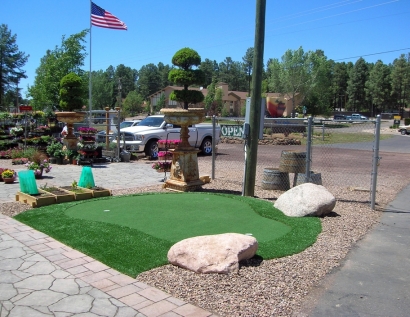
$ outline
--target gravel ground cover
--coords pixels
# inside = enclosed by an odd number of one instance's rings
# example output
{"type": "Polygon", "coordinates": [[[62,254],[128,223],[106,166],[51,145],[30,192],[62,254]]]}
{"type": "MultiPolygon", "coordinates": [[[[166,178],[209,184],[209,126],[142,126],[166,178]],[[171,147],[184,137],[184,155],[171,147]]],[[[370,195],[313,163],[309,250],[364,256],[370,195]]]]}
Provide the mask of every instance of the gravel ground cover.
{"type": "MultiPolygon", "coordinates": [[[[342,184],[326,188],[338,198],[336,206],[333,213],[321,219],[323,230],[316,243],[301,253],[292,256],[271,260],[255,258],[243,263],[238,273],[227,275],[201,275],[170,265],[166,265],[143,273],[137,276],[137,280],[158,288],[176,297],[212,312],[220,316],[294,316],[301,312],[303,301],[312,288],[320,283],[326,274],[339,265],[356,242],[364,236],[379,220],[383,209],[408,182],[406,175],[397,174],[393,177],[378,177],[377,210],[371,210],[369,192],[354,189],[342,184]]],[[[212,182],[203,186],[203,190],[239,194],[243,191],[241,185],[214,179],[212,182]]],[[[0,204],[0,212],[8,216],[13,216],[31,207],[17,202],[0,204]]],[[[164,191],[161,185],[151,187],[114,190],[113,195],[158,191],[164,191]]],[[[282,192],[278,191],[262,190],[256,187],[255,196],[273,203],[282,192]]]]}

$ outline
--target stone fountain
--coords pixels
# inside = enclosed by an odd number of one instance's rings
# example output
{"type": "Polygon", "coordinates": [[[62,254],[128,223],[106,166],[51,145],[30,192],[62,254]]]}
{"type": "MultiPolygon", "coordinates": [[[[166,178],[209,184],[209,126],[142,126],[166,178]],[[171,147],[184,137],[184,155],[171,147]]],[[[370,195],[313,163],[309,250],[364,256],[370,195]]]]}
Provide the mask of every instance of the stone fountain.
{"type": "Polygon", "coordinates": [[[77,148],[77,138],[74,134],[73,131],[73,127],[74,123],[81,122],[83,121],[86,114],[85,112],[55,112],[56,116],[59,121],[64,122],[67,124],[67,135],[64,139],[64,143],[67,147],[67,149],[72,150],[76,150],[77,148]]]}
{"type": "Polygon", "coordinates": [[[170,190],[180,191],[185,192],[190,191],[194,191],[201,188],[204,183],[199,177],[198,163],[197,156],[199,150],[196,149],[189,144],[189,131],[188,127],[193,124],[197,124],[204,121],[205,117],[205,110],[201,108],[177,109],[164,108],[160,110],[164,116],[164,120],[168,123],[182,126],[180,134],[181,142],[172,150],[173,154],[170,177],[165,183],[164,187],[170,190]]]}

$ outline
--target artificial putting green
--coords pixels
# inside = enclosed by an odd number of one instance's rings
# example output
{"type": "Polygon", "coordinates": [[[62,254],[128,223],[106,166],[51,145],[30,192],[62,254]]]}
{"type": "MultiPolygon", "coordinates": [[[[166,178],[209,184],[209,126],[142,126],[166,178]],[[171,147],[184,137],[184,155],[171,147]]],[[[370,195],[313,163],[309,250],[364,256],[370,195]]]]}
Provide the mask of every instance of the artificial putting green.
{"type": "Polygon", "coordinates": [[[223,194],[197,193],[156,193],[109,197],[52,205],[29,210],[16,216],[16,219],[94,258],[119,271],[134,277],[142,272],[167,263],[167,252],[174,243],[188,237],[229,232],[250,233],[258,240],[258,255],[265,259],[281,257],[298,253],[314,243],[321,230],[320,220],[315,217],[291,218],[274,208],[272,202],[248,197],[223,194]]]}
{"type": "Polygon", "coordinates": [[[292,229],[281,222],[265,218],[254,212],[250,205],[226,196],[195,193],[183,195],[177,193],[164,195],[127,196],[119,200],[88,201],[86,206],[82,204],[69,207],[65,212],[67,216],[84,220],[104,222],[132,228],[143,232],[149,235],[175,243],[186,238],[203,235],[208,235],[232,232],[253,235],[260,242],[266,242],[281,237],[292,229]]]}

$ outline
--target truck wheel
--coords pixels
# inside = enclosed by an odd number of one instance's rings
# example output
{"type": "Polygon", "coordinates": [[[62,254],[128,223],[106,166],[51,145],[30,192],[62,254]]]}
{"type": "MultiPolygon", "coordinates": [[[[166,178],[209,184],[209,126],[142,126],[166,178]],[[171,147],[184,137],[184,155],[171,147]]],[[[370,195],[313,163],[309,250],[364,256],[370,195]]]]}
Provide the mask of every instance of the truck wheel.
{"type": "Polygon", "coordinates": [[[401,131],[402,136],[403,135],[407,135],[407,130],[403,129],[401,131]]]}
{"type": "Polygon", "coordinates": [[[202,143],[200,147],[201,152],[205,155],[211,155],[212,153],[212,139],[210,138],[205,138],[202,143]]]}
{"type": "Polygon", "coordinates": [[[157,141],[153,140],[150,140],[145,147],[145,155],[151,157],[151,159],[154,159],[158,157],[158,146],[157,141]]]}

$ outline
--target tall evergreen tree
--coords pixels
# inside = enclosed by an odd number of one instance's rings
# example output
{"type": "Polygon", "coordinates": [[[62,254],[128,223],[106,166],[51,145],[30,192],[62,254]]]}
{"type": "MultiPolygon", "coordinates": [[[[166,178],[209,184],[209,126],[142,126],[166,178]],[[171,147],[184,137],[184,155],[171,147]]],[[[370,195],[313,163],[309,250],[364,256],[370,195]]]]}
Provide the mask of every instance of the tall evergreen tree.
{"type": "MultiPolygon", "coordinates": [[[[372,68],[369,74],[369,78],[365,84],[366,96],[369,101],[380,111],[377,112],[383,112],[386,108],[386,106],[390,99],[391,88],[390,75],[390,68],[386,65],[379,59],[372,68]]],[[[376,113],[374,108],[372,114],[376,113]]]]}
{"type": "Polygon", "coordinates": [[[18,46],[16,43],[17,38],[16,34],[12,35],[7,25],[1,23],[0,28],[0,109],[9,110],[9,104],[5,102],[5,96],[8,92],[11,96],[15,96],[14,90],[18,96],[17,88],[20,78],[27,78],[25,71],[21,69],[27,62],[29,55],[27,55],[23,52],[19,51],[18,46]]]}
{"type": "Polygon", "coordinates": [[[356,62],[352,70],[351,71],[348,83],[347,91],[349,99],[348,104],[349,110],[357,112],[358,111],[368,110],[366,107],[366,102],[365,85],[368,78],[368,66],[364,59],[361,56],[356,62]]]}
{"type": "Polygon", "coordinates": [[[404,108],[409,105],[410,91],[410,53],[407,57],[403,53],[399,58],[394,60],[391,75],[392,96],[395,101],[396,105],[396,109],[399,110],[400,114],[403,115],[404,108]]]}
{"type": "Polygon", "coordinates": [[[173,84],[168,79],[168,77],[169,72],[172,68],[167,64],[168,65],[164,65],[161,61],[157,66],[159,74],[160,80],[160,87],[163,88],[164,88],[173,84]]]}
{"type": "Polygon", "coordinates": [[[91,80],[92,84],[92,109],[99,109],[101,110],[108,106],[111,108],[114,104],[112,103],[113,99],[113,82],[110,78],[109,73],[100,70],[98,71],[93,71],[91,80]]]}
{"type": "Polygon", "coordinates": [[[136,89],[139,94],[145,99],[152,94],[163,88],[161,82],[161,76],[156,65],[151,63],[144,66],[142,66],[138,73],[139,77],[137,81],[137,85],[136,89]]]}
{"type": "Polygon", "coordinates": [[[248,95],[251,95],[251,88],[250,88],[252,76],[251,77],[253,67],[254,49],[255,48],[252,47],[248,48],[245,54],[242,58],[243,62],[244,70],[245,71],[247,75],[248,87],[247,92],[248,90],[248,95]]]}
{"type": "Polygon", "coordinates": [[[127,96],[129,92],[134,91],[135,89],[137,78],[137,70],[133,69],[122,64],[120,64],[115,68],[114,83],[113,91],[116,96],[118,96],[119,79],[121,83],[121,98],[123,99],[127,96]]]}
{"type": "Polygon", "coordinates": [[[341,63],[333,63],[332,68],[332,78],[331,87],[332,99],[333,109],[335,110],[338,108],[340,111],[342,108],[346,108],[347,98],[347,88],[349,76],[347,64],[343,62],[341,63]]]}
{"type": "Polygon", "coordinates": [[[205,84],[204,82],[205,87],[209,86],[212,82],[214,77],[218,78],[219,74],[219,70],[218,64],[215,60],[213,61],[212,61],[208,59],[204,59],[206,60],[202,61],[199,67],[204,73],[205,75],[205,84]]]}

